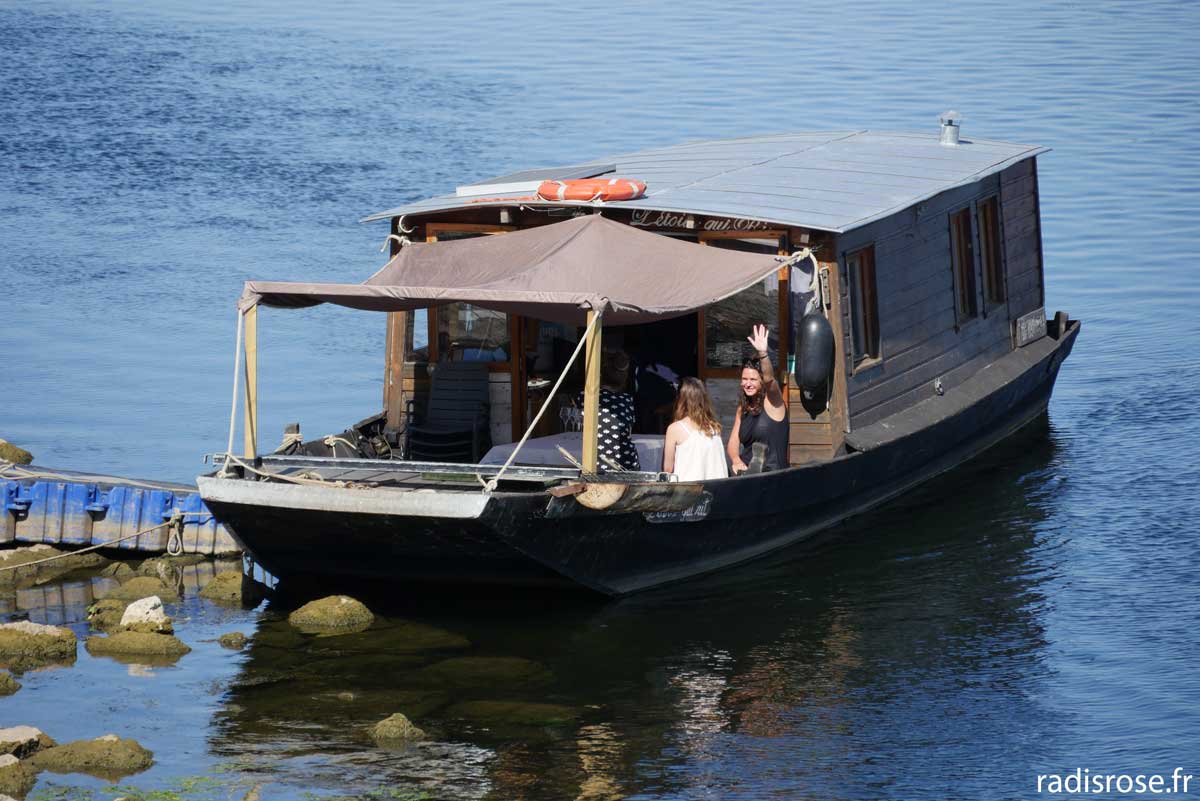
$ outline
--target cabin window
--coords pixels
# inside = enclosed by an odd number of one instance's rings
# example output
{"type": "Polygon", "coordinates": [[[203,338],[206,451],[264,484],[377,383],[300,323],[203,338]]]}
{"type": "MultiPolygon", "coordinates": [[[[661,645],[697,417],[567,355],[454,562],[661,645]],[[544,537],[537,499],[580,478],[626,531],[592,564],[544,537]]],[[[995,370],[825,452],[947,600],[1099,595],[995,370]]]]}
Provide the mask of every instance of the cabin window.
{"type": "Polygon", "coordinates": [[[874,250],[873,245],[846,254],[845,260],[849,281],[854,362],[857,364],[866,360],[879,358],[880,352],[879,320],[874,250]]]}
{"type": "Polygon", "coordinates": [[[956,319],[959,324],[978,316],[978,306],[970,209],[964,209],[950,215],[951,260],[952,264],[956,302],[956,319]]]}
{"type": "Polygon", "coordinates": [[[986,300],[988,304],[998,304],[1006,300],[1000,244],[1000,228],[998,199],[994,196],[978,202],[976,216],[979,241],[980,254],[986,300]]]}
{"type": "MultiPolygon", "coordinates": [[[[437,306],[430,312],[429,359],[439,361],[480,361],[494,364],[493,370],[502,370],[510,365],[511,335],[508,317],[505,313],[489,310],[467,303],[450,303],[437,306]]],[[[426,242],[448,241],[500,234],[513,230],[513,226],[466,223],[438,223],[431,222],[425,225],[426,242]]]]}
{"type": "Polygon", "coordinates": [[[482,308],[469,303],[458,303],[441,304],[437,308],[437,353],[439,360],[460,361],[508,362],[510,350],[510,337],[508,319],[505,313],[482,308]]]}
{"type": "Polygon", "coordinates": [[[426,363],[429,359],[429,340],[428,309],[422,308],[412,311],[407,316],[406,329],[408,360],[426,363]]]}
{"type": "MultiPolygon", "coordinates": [[[[706,308],[703,315],[704,368],[707,375],[740,370],[742,360],[750,354],[747,337],[755,324],[765,324],[770,332],[769,346],[773,361],[778,366],[785,358],[779,338],[780,312],[780,282],[778,274],[773,274],[762,282],[706,308]]],[[[778,254],[787,252],[786,234],[780,231],[762,231],[755,235],[705,232],[700,235],[699,241],[709,246],[754,253],[778,254]]]]}

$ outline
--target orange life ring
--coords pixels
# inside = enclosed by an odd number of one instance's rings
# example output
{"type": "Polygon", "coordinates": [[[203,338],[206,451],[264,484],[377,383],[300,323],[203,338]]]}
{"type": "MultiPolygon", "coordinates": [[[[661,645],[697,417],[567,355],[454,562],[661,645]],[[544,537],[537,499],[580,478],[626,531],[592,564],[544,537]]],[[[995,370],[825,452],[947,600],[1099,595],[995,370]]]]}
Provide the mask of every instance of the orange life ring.
{"type": "Polygon", "coordinates": [[[632,200],[644,195],[646,187],[644,182],[636,180],[619,178],[595,178],[552,181],[543,181],[538,188],[538,195],[542,200],[559,201],[567,200],[574,201],[609,201],[632,200]]]}

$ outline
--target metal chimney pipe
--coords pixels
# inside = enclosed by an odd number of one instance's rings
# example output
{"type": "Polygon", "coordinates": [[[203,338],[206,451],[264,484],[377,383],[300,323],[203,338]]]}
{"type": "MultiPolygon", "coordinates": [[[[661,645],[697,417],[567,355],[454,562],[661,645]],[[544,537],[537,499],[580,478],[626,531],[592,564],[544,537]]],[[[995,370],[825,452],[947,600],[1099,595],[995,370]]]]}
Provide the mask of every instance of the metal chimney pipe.
{"type": "Polygon", "coordinates": [[[962,118],[958,111],[951,110],[942,114],[940,118],[941,128],[940,139],[939,141],[941,145],[950,146],[959,146],[960,125],[962,118]]]}

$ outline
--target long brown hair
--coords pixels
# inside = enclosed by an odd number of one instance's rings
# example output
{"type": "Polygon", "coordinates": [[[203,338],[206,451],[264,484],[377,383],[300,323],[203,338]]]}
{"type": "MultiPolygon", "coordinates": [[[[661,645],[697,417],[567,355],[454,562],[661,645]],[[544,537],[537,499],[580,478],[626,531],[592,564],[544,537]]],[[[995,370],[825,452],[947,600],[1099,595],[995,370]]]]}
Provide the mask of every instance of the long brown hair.
{"type": "Polygon", "coordinates": [[[696,377],[684,377],[674,407],[674,421],[690,418],[705,435],[713,436],[721,434],[721,426],[716,418],[711,400],[703,383],[696,377]]]}
{"type": "MultiPolygon", "coordinates": [[[[758,415],[763,407],[764,387],[753,396],[747,396],[743,390],[741,393],[738,407],[743,415],[758,415]]],[[[746,369],[752,369],[759,373],[760,382],[762,378],[762,369],[760,360],[756,358],[748,358],[743,362],[742,371],[746,369]]],[[[741,376],[739,372],[739,385],[741,380],[741,376]]]]}

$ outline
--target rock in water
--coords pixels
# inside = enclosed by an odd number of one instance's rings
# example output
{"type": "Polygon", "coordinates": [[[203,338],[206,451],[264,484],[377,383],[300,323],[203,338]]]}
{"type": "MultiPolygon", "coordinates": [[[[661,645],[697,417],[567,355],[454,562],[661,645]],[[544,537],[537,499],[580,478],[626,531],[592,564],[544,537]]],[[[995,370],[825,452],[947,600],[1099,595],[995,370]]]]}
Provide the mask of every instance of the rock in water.
{"type": "Polygon", "coordinates": [[[87,610],[87,617],[91,626],[99,631],[106,632],[115,630],[119,628],[127,605],[125,601],[113,599],[106,599],[94,602],[87,610]]]}
{"type": "Polygon", "coordinates": [[[31,453],[0,438],[0,460],[11,462],[16,464],[27,465],[32,463],[33,457],[31,453]]]}
{"type": "Polygon", "coordinates": [[[103,599],[111,599],[127,601],[134,601],[153,596],[158,596],[162,602],[169,603],[179,602],[180,598],[175,589],[156,577],[138,576],[105,594],[103,599]]]}
{"type": "Polygon", "coordinates": [[[456,657],[432,664],[417,672],[416,677],[421,683],[464,688],[478,687],[495,688],[508,688],[534,686],[549,682],[553,677],[549,670],[539,663],[516,657],[456,657]]]}
{"type": "Polygon", "coordinates": [[[122,739],[112,733],[92,740],[80,740],[40,751],[29,758],[28,764],[37,771],[45,770],[57,773],[82,773],[113,781],[146,770],[153,762],[153,754],[132,739],[122,739]]]}
{"type": "Polygon", "coordinates": [[[0,672],[0,697],[15,694],[22,686],[9,672],[0,672]]]}
{"type": "Polygon", "coordinates": [[[509,725],[539,727],[562,725],[572,722],[579,716],[574,710],[568,707],[553,704],[511,701],[467,701],[455,704],[447,711],[447,715],[498,725],[509,725]]]}
{"type": "Polygon", "coordinates": [[[55,663],[72,662],[76,659],[77,643],[75,635],[70,629],[33,623],[27,620],[0,625],[0,663],[19,672],[55,663]]]}
{"type": "Polygon", "coordinates": [[[296,628],[306,633],[329,634],[351,633],[366,630],[374,620],[373,614],[360,602],[347,596],[338,595],[326,597],[306,604],[289,615],[288,622],[296,628]]]}
{"type": "Polygon", "coordinates": [[[136,572],[140,575],[162,578],[169,576],[176,572],[181,568],[196,565],[207,561],[208,557],[202,554],[194,553],[185,553],[176,556],[166,555],[144,560],[138,567],[136,572]]]}
{"type": "Polygon", "coordinates": [[[123,613],[120,623],[121,628],[128,631],[165,634],[173,634],[173,627],[171,619],[164,613],[161,599],[156,596],[150,596],[130,603],[123,613]]]}
{"type": "Polygon", "coordinates": [[[5,754],[0,756],[0,793],[10,794],[23,798],[32,788],[36,780],[36,774],[23,763],[12,755],[5,754]]]}
{"type": "Polygon", "coordinates": [[[16,586],[21,587],[49,580],[76,570],[103,567],[109,564],[109,560],[95,552],[75,553],[55,548],[43,543],[25,547],[0,550],[0,567],[8,568],[0,573],[0,587],[16,586]],[[53,557],[53,561],[42,562],[53,557]]]}
{"type": "Polygon", "coordinates": [[[191,651],[190,647],[172,635],[131,631],[119,631],[107,637],[89,637],[84,645],[91,655],[120,657],[125,656],[136,656],[177,658],[191,651]]]}
{"type": "Polygon", "coordinates": [[[132,567],[124,562],[114,562],[103,569],[100,574],[100,577],[113,578],[121,582],[127,581],[135,576],[136,574],[132,567]]]}
{"type": "Polygon", "coordinates": [[[416,741],[425,739],[425,733],[409,721],[407,717],[400,713],[396,713],[376,724],[371,730],[371,738],[379,745],[401,745],[416,741]]]}
{"type": "Polygon", "coordinates": [[[75,554],[60,550],[43,543],[39,543],[28,547],[0,549],[0,567],[6,568],[0,573],[0,587],[6,588],[13,587],[22,588],[53,579],[81,568],[96,567],[107,564],[107,560],[95,553],[75,554]],[[53,561],[42,562],[51,557],[56,557],[53,561]]]}
{"type": "Polygon", "coordinates": [[[29,726],[17,726],[0,730],[0,754],[11,754],[19,759],[23,759],[40,750],[55,746],[55,741],[36,728],[29,726]]]}
{"type": "Polygon", "coordinates": [[[257,592],[254,583],[244,579],[243,574],[238,571],[224,571],[216,575],[200,592],[201,597],[221,603],[254,605],[261,600],[261,594],[257,592]],[[247,588],[246,584],[252,585],[247,588]]]}
{"type": "Polygon", "coordinates": [[[218,642],[222,647],[233,650],[239,650],[243,648],[247,642],[247,636],[240,632],[231,632],[223,634],[218,638],[218,642]]]}

